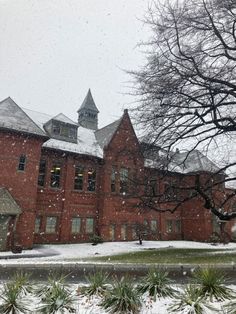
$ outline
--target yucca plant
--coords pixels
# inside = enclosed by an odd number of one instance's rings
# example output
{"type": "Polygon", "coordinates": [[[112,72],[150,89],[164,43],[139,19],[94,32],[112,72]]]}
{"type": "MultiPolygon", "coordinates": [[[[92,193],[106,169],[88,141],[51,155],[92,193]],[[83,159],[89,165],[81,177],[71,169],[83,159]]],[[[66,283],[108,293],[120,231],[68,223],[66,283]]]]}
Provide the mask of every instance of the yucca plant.
{"type": "Polygon", "coordinates": [[[3,314],[19,314],[23,313],[24,314],[29,312],[29,309],[28,309],[24,298],[22,298],[22,291],[21,286],[14,282],[10,282],[6,284],[4,284],[0,297],[2,301],[0,305],[0,313],[3,314]]]}
{"type": "Polygon", "coordinates": [[[67,289],[68,289],[68,287],[65,283],[66,276],[55,274],[51,274],[48,278],[48,283],[46,284],[37,284],[37,285],[33,287],[33,293],[36,297],[41,298],[47,293],[51,293],[50,292],[52,288],[55,284],[62,285],[67,289]]]}
{"type": "Polygon", "coordinates": [[[17,272],[17,273],[13,275],[11,281],[3,285],[3,289],[1,291],[0,297],[2,300],[0,307],[0,313],[3,314],[8,314],[27,313],[30,311],[29,310],[26,303],[27,302],[27,298],[26,296],[30,293],[31,289],[31,285],[29,283],[29,275],[22,272],[17,272]]]}
{"type": "Polygon", "coordinates": [[[98,295],[102,296],[104,294],[108,287],[107,281],[109,276],[109,274],[98,271],[100,272],[96,272],[87,276],[86,279],[90,285],[82,287],[77,291],[80,293],[87,296],[98,295]]]}
{"type": "Polygon", "coordinates": [[[127,314],[127,313],[134,314],[140,313],[140,309],[141,305],[140,296],[139,292],[135,288],[133,283],[127,278],[122,277],[121,280],[116,279],[112,286],[112,289],[108,291],[107,292],[104,296],[104,298],[100,305],[110,313],[114,313],[127,314]]]}
{"type": "Polygon", "coordinates": [[[36,296],[40,297],[40,305],[36,313],[46,314],[63,313],[76,313],[75,304],[75,297],[69,289],[64,283],[64,277],[60,277],[59,279],[55,279],[49,278],[49,284],[41,287],[37,290],[36,296]]]}
{"type": "Polygon", "coordinates": [[[212,301],[214,298],[219,301],[232,298],[233,291],[225,285],[226,281],[224,274],[220,271],[213,268],[206,268],[200,269],[199,267],[193,274],[193,282],[198,285],[199,285],[199,290],[201,295],[208,298],[212,301]]]}
{"type": "Polygon", "coordinates": [[[215,311],[215,309],[208,302],[201,293],[201,291],[194,286],[192,285],[188,285],[183,292],[178,295],[177,294],[175,295],[173,303],[169,306],[168,310],[169,312],[167,313],[192,314],[201,314],[208,313],[207,310],[210,310],[215,311]]]}
{"type": "Polygon", "coordinates": [[[225,311],[225,313],[230,314],[236,314],[236,300],[234,297],[234,299],[224,306],[223,308],[225,311]]]}
{"type": "Polygon", "coordinates": [[[156,269],[158,270],[149,270],[148,274],[146,275],[142,281],[138,286],[137,289],[141,294],[148,293],[150,297],[152,297],[156,302],[156,297],[169,297],[173,296],[175,291],[170,285],[172,282],[168,277],[168,272],[165,271],[160,269],[156,269]]]}
{"type": "Polygon", "coordinates": [[[30,284],[30,274],[27,274],[23,272],[18,272],[14,274],[12,278],[12,282],[14,282],[16,286],[18,286],[21,293],[24,295],[28,294],[32,292],[32,284],[30,284]]]}

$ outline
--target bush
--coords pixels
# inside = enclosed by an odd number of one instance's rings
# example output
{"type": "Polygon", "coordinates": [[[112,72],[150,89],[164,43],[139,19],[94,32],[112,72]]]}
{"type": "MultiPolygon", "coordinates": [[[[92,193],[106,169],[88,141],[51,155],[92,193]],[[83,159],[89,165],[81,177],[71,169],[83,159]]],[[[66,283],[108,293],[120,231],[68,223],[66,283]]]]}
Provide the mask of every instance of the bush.
{"type": "Polygon", "coordinates": [[[13,276],[12,280],[8,283],[3,285],[3,289],[1,291],[0,297],[2,300],[0,307],[0,313],[8,314],[29,313],[29,308],[27,307],[25,295],[27,294],[30,289],[29,282],[28,283],[29,276],[22,273],[18,273],[13,276]]]}
{"type": "Polygon", "coordinates": [[[95,245],[103,243],[103,239],[99,236],[98,235],[94,235],[90,237],[90,242],[92,242],[92,245],[95,245]]]}
{"type": "Polygon", "coordinates": [[[213,311],[215,310],[207,301],[202,295],[199,289],[196,288],[196,286],[190,285],[185,288],[185,289],[181,294],[177,295],[175,295],[174,299],[173,304],[170,305],[168,309],[170,311],[167,313],[194,314],[203,314],[207,312],[206,310],[208,309],[213,311]]]}
{"type": "Polygon", "coordinates": [[[197,269],[193,274],[194,283],[198,284],[200,293],[203,297],[209,297],[212,302],[213,298],[214,298],[220,301],[222,300],[229,299],[232,297],[232,290],[226,287],[225,284],[226,280],[225,277],[221,271],[211,268],[207,268],[205,269],[197,269]]]}
{"type": "Polygon", "coordinates": [[[93,295],[103,295],[107,289],[108,285],[107,284],[107,280],[109,276],[109,275],[104,273],[100,271],[101,272],[97,272],[86,277],[86,279],[89,283],[89,286],[87,286],[80,288],[78,292],[84,295],[92,296],[93,295]]]}
{"type": "Polygon", "coordinates": [[[137,288],[140,293],[143,294],[147,292],[148,292],[149,296],[151,296],[156,302],[156,297],[162,297],[173,296],[173,295],[175,291],[171,286],[170,288],[171,281],[168,277],[168,272],[167,272],[163,270],[150,270],[147,275],[147,276],[144,277],[143,281],[139,284],[137,288]]]}
{"type": "Polygon", "coordinates": [[[69,289],[64,283],[64,277],[60,277],[58,280],[54,278],[49,278],[49,284],[40,288],[36,294],[41,300],[40,299],[42,305],[38,308],[38,312],[35,313],[38,313],[44,314],[67,313],[76,313],[76,310],[74,306],[75,298],[72,294],[72,293],[69,289]]]}
{"type": "Polygon", "coordinates": [[[136,314],[140,312],[141,303],[140,299],[140,295],[130,280],[126,279],[123,276],[121,280],[117,280],[113,283],[112,288],[111,290],[107,292],[104,296],[104,299],[100,305],[110,313],[120,313],[125,314],[129,313],[132,314],[136,314]]]}

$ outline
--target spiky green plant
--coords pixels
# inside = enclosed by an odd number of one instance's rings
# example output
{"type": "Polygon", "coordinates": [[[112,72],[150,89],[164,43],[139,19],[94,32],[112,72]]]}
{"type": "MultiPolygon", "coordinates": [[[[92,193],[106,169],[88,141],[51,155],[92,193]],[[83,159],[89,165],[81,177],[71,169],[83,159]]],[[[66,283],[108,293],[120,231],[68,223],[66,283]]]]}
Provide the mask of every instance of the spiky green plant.
{"type": "Polygon", "coordinates": [[[228,314],[236,314],[236,300],[234,296],[234,300],[233,298],[229,303],[228,301],[228,305],[227,303],[223,308],[226,312],[228,314]]]}
{"type": "Polygon", "coordinates": [[[206,313],[206,310],[209,309],[213,311],[215,311],[215,310],[202,295],[199,289],[192,285],[188,285],[183,292],[179,294],[174,296],[174,300],[172,304],[170,305],[168,309],[168,313],[191,314],[202,314],[206,313]]]}
{"type": "Polygon", "coordinates": [[[25,295],[32,292],[32,285],[30,283],[30,274],[26,273],[20,271],[20,272],[15,273],[12,278],[12,282],[14,282],[16,286],[18,286],[19,289],[22,294],[25,295]]]}
{"type": "Polygon", "coordinates": [[[49,282],[46,284],[37,284],[37,285],[33,287],[33,293],[36,297],[41,298],[47,293],[51,293],[50,292],[52,288],[55,284],[62,285],[67,289],[68,289],[68,287],[65,283],[66,276],[57,274],[52,274],[48,277],[47,281],[49,282]]]}
{"type": "Polygon", "coordinates": [[[60,312],[61,313],[76,313],[75,304],[75,297],[68,287],[64,281],[66,277],[60,276],[59,278],[53,277],[49,277],[47,285],[41,285],[35,293],[35,294],[40,300],[40,305],[36,313],[47,314],[52,314],[60,312]]]}
{"type": "Polygon", "coordinates": [[[50,291],[47,291],[41,300],[42,305],[39,307],[38,312],[44,314],[51,314],[58,313],[59,310],[60,312],[61,313],[74,313],[76,312],[75,305],[74,306],[75,299],[71,292],[68,291],[65,287],[61,285],[57,283],[51,287],[50,291]]]}
{"type": "Polygon", "coordinates": [[[140,313],[140,309],[141,305],[140,296],[139,292],[135,289],[134,285],[129,279],[122,277],[120,281],[116,279],[112,286],[112,289],[108,291],[107,292],[104,296],[104,298],[100,305],[110,313],[117,313],[128,314],[126,313],[135,314],[140,313]]]}
{"type": "Polygon", "coordinates": [[[28,310],[26,303],[25,305],[25,300],[22,296],[22,287],[16,282],[10,282],[6,284],[4,284],[0,297],[2,301],[0,305],[0,313],[3,314],[24,314],[29,312],[29,308],[28,310]]]}
{"type": "Polygon", "coordinates": [[[199,290],[201,295],[205,297],[210,299],[212,301],[214,298],[219,301],[232,298],[232,295],[233,291],[225,285],[226,281],[224,274],[220,271],[213,268],[202,268],[204,269],[198,268],[193,274],[193,282],[198,285],[199,285],[199,290]]]}
{"type": "Polygon", "coordinates": [[[175,291],[170,285],[172,282],[168,277],[168,272],[165,271],[160,269],[156,269],[158,270],[149,270],[148,274],[147,274],[139,285],[138,284],[137,290],[142,294],[146,293],[147,292],[156,302],[156,297],[165,297],[169,296],[169,297],[173,296],[175,291]]]}
{"type": "Polygon", "coordinates": [[[100,295],[100,296],[104,294],[108,287],[107,281],[109,276],[109,274],[99,271],[100,272],[96,272],[87,276],[86,279],[88,281],[89,285],[87,286],[81,287],[79,291],[82,295],[92,296],[93,295],[100,295]]]}

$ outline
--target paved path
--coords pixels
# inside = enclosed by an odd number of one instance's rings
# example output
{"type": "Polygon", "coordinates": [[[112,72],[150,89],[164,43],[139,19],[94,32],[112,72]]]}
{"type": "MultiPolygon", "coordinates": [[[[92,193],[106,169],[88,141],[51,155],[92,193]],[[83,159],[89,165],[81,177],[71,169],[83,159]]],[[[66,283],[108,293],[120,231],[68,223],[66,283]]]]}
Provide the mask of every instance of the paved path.
{"type": "MultiPolygon", "coordinates": [[[[82,262],[66,263],[61,262],[53,263],[49,261],[40,264],[34,263],[30,263],[14,264],[16,263],[0,265],[0,280],[8,280],[14,272],[21,271],[30,273],[32,280],[43,281],[47,280],[48,276],[52,274],[61,274],[67,276],[67,280],[70,282],[77,282],[84,281],[86,276],[91,273],[101,270],[110,274],[120,277],[125,275],[133,278],[137,278],[146,274],[150,268],[159,267],[166,269],[169,273],[170,278],[179,283],[184,283],[188,282],[194,269],[200,265],[175,265],[169,264],[163,265],[131,264],[86,263],[82,262]]],[[[236,266],[221,264],[214,267],[224,272],[229,280],[229,283],[236,284],[236,266]]]]}

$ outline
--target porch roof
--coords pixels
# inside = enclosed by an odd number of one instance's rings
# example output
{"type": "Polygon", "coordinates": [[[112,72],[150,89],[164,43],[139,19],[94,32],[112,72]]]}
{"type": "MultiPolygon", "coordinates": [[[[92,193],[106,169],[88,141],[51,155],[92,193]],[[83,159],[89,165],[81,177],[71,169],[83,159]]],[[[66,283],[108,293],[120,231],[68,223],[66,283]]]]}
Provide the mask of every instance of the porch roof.
{"type": "Polygon", "coordinates": [[[0,215],[18,215],[22,213],[22,211],[21,209],[14,199],[10,193],[6,188],[2,187],[1,189],[0,187],[0,215]]]}

